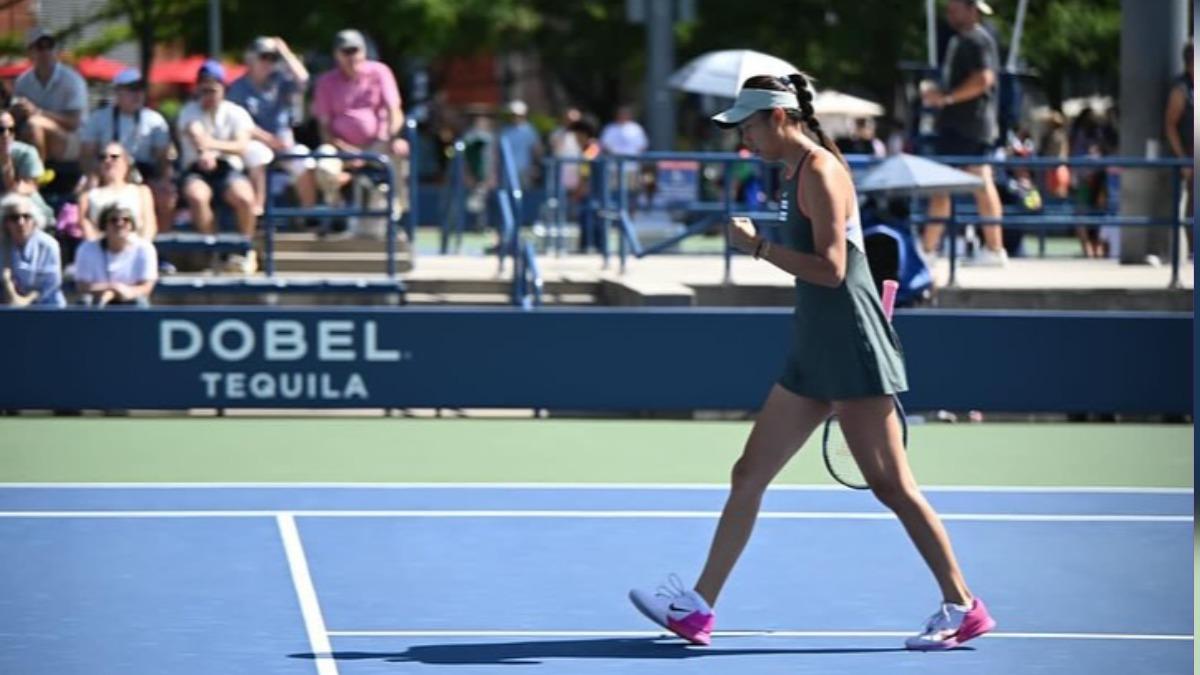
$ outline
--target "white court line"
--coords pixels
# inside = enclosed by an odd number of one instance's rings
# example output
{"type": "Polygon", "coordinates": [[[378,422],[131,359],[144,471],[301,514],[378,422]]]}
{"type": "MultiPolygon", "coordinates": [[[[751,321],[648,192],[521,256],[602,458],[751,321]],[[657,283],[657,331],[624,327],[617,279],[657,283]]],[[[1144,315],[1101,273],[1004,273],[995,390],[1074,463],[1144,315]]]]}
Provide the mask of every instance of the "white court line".
{"type": "MultiPolygon", "coordinates": [[[[659,631],[541,631],[525,630],[499,631],[416,630],[344,631],[329,631],[331,637],[384,637],[417,638],[634,638],[674,637],[659,631]]],[[[1194,641],[1194,635],[1174,634],[1073,633],[996,632],[987,634],[985,639],[1103,640],[1184,641],[1194,641]]],[[[825,638],[902,638],[912,636],[912,631],[801,631],[780,630],[776,631],[715,631],[712,637],[825,638]]]]}
{"type": "MultiPolygon", "coordinates": [[[[0,482],[0,490],[12,488],[25,489],[234,489],[336,489],[359,488],[381,489],[514,490],[637,490],[728,491],[728,484],[720,483],[581,483],[557,482],[267,482],[0,482]]],[[[930,485],[921,487],[923,492],[1039,493],[1154,494],[1193,494],[1193,488],[1172,487],[1094,486],[1004,486],[930,485]]],[[[779,484],[770,486],[769,491],[847,491],[846,487],[829,484],[779,484]]]]}
{"type": "MultiPolygon", "coordinates": [[[[66,510],[32,511],[0,511],[0,519],[25,518],[251,518],[283,516],[321,518],[518,518],[573,519],[718,519],[722,512],[716,511],[617,510],[294,510],[282,511],[260,510],[109,510],[75,511],[66,510]]],[[[939,515],[943,521],[997,522],[1138,523],[1192,523],[1193,517],[1189,515],[1049,514],[1008,514],[944,513],[939,515]]],[[[895,516],[889,512],[768,511],[759,513],[759,519],[800,520],[894,520],[895,516]]]]}
{"type": "Polygon", "coordinates": [[[332,648],[318,601],[306,558],[293,515],[280,513],[275,516],[285,549],[290,572],[300,605],[304,622],[318,675],[338,675],[337,665],[332,656],[332,648]]]}

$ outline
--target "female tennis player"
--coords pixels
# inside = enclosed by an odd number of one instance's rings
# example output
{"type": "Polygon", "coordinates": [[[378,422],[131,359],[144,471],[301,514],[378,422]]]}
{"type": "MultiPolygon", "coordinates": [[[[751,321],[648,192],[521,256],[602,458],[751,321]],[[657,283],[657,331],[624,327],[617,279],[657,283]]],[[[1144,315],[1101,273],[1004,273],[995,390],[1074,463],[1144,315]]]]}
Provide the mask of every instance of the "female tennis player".
{"type": "Polygon", "coordinates": [[[918,650],[948,650],[992,629],[995,625],[983,602],[971,593],[958,566],[943,525],[918,488],[908,464],[891,395],[907,389],[900,345],[884,314],[868,268],[852,178],[839,151],[821,129],[813,108],[814,90],[806,75],[794,74],[787,77],[757,76],[746,79],[733,107],[712,117],[721,128],[738,128],[745,144],[765,160],[784,163],[786,221],[781,223],[783,246],[756,235],[749,222],[736,220],[728,226],[734,246],[793,275],[797,279],[793,346],[785,370],[769,393],[740,457],[732,469],[731,488],[702,572],[693,589],[686,589],[674,574],[658,589],[633,589],[629,599],[646,617],[692,643],[709,645],[715,622],[713,606],[751,534],[766,487],[831,412],[839,418],[849,447],[874,495],[897,516],[937,581],[943,602],[918,634],[905,641],[908,648],[918,650]]]}

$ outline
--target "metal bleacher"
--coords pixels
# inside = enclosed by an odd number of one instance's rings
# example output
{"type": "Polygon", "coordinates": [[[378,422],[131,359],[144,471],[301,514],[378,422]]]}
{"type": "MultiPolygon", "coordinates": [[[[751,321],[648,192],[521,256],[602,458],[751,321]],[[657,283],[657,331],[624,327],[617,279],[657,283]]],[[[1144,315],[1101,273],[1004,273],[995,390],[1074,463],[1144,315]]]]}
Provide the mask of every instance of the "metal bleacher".
{"type": "MultiPolygon", "coordinates": [[[[211,260],[223,254],[244,254],[258,247],[262,248],[263,275],[227,276],[184,274],[161,276],[154,293],[155,302],[166,304],[188,304],[192,302],[223,304],[278,304],[286,297],[290,304],[336,304],[340,301],[358,303],[369,300],[384,304],[406,304],[406,285],[397,275],[397,246],[402,219],[390,205],[398,183],[390,162],[383,155],[340,153],[334,156],[344,161],[357,160],[366,165],[362,171],[383,187],[387,197],[387,208],[373,210],[366,204],[341,207],[322,206],[309,208],[279,206],[268,199],[265,212],[260,219],[261,240],[255,241],[238,233],[203,234],[192,232],[169,232],[158,235],[154,241],[161,258],[174,255],[208,256],[211,260]],[[282,223],[293,223],[305,219],[329,220],[336,218],[381,218],[386,220],[386,266],[381,274],[369,274],[354,270],[318,274],[279,276],[276,269],[276,232],[282,223]]],[[[408,243],[413,241],[417,194],[414,171],[410,190],[412,204],[403,218],[408,243]]],[[[299,157],[279,153],[268,168],[268,178],[284,171],[286,163],[299,157]]],[[[416,124],[410,120],[406,125],[406,134],[415,149],[416,124]]]]}

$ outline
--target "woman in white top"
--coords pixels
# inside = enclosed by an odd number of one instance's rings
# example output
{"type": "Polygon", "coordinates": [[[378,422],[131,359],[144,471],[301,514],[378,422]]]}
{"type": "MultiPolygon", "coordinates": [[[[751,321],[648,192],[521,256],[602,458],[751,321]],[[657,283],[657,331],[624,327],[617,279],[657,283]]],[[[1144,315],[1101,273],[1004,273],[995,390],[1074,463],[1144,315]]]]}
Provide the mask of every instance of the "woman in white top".
{"type": "Polygon", "coordinates": [[[133,211],[120,203],[112,203],[103,208],[98,217],[105,235],[98,239],[84,241],[77,251],[75,261],[75,282],[86,304],[102,307],[111,304],[132,304],[147,306],[158,277],[157,254],[153,244],[135,234],[133,211]]]}
{"type": "Polygon", "coordinates": [[[128,153],[120,143],[110,142],[104,146],[99,157],[98,185],[81,195],[79,204],[83,231],[86,239],[97,239],[103,235],[100,225],[100,214],[106,206],[116,203],[123,205],[133,215],[136,233],[148,241],[152,241],[157,232],[157,219],[151,190],[143,184],[129,182],[133,165],[128,153]]]}

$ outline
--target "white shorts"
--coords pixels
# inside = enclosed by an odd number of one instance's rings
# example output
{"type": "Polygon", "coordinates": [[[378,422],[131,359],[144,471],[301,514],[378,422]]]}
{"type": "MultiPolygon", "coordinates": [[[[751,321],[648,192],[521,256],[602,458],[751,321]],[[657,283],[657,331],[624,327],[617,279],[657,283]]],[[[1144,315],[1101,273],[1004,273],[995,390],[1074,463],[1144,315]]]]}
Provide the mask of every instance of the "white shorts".
{"type": "MultiPolygon", "coordinates": [[[[243,156],[247,169],[254,169],[268,165],[275,157],[275,153],[261,141],[251,140],[243,156]]],[[[317,165],[313,159],[306,158],[285,161],[280,164],[294,179],[317,165]]],[[[306,146],[298,144],[285,151],[289,154],[312,154],[306,146]]]]}
{"type": "Polygon", "coordinates": [[[254,169],[265,166],[271,162],[274,158],[274,152],[262,142],[255,140],[251,140],[248,145],[243,157],[247,169],[254,169]]]}

